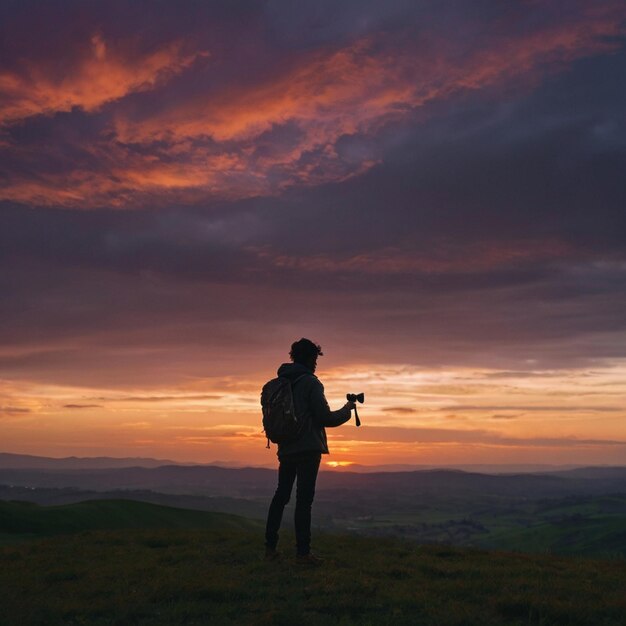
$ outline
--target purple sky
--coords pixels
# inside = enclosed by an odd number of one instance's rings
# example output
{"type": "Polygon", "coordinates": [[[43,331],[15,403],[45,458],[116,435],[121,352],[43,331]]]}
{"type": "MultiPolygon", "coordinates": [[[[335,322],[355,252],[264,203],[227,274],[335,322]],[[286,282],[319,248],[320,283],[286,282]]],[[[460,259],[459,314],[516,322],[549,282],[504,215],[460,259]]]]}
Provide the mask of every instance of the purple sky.
{"type": "MultiPolygon", "coordinates": [[[[225,445],[235,460],[245,454],[235,443],[209,437],[203,450],[161,448],[165,423],[180,423],[181,415],[162,398],[184,397],[217,428],[238,424],[254,430],[259,382],[271,377],[294,339],[308,335],[326,348],[320,373],[339,402],[345,385],[361,384],[380,398],[370,422],[382,440],[404,446],[418,435],[429,445],[442,427],[457,445],[487,445],[476,461],[496,458],[489,445],[516,437],[532,438],[541,451],[522,458],[546,460],[555,439],[598,441],[587,460],[601,462],[609,445],[611,462],[626,461],[624,414],[601,410],[622,407],[626,389],[618,382],[626,364],[626,46],[626,8],[618,1],[361,1],[348,2],[2,2],[0,13],[0,428],[11,451],[72,452],[118,449],[201,459],[218,457],[225,445]],[[128,439],[113,406],[126,396],[154,398],[123,410],[139,415],[122,423],[152,425],[159,436],[128,439]],[[419,376],[438,376],[444,381],[434,393],[456,418],[425,416],[419,376]],[[232,414],[226,401],[212,409],[193,396],[231,394],[252,406],[232,414]],[[472,398],[485,380],[513,382],[472,398]],[[541,422],[532,417],[534,405],[550,409],[541,422]],[[561,408],[581,421],[563,426],[561,408]],[[67,436],[79,424],[86,429],[77,440],[67,436]]],[[[345,451],[349,458],[372,457],[365,441],[345,451]]],[[[421,451],[404,447],[403,458],[419,460],[421,451]]]]}

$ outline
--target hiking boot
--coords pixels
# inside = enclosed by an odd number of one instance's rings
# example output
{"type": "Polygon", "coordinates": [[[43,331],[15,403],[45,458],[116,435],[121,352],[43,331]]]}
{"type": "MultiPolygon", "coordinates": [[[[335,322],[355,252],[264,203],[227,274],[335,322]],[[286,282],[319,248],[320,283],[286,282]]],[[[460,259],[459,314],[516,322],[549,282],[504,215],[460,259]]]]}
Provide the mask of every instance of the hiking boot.
{"type": "Polygon", "coordinates": [[[277,550],[272,548],[266,547],[264,560],[270,562],[274,562],[282,560],[282,554],[277,550]]]}
{"type": "Polygon", "coordinates": [[[296,563],[300,565],[312,566],[316,567],[322,565],[325,559],[319,557],[312,553],[304,555],[296,555],[296,563]]]}

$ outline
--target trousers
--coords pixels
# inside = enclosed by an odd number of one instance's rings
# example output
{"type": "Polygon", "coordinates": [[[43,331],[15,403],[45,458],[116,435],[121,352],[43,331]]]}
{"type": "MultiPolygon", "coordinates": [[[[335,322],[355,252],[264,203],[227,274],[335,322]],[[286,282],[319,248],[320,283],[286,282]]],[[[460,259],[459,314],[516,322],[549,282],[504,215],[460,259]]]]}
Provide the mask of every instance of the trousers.
{"type": "Polygon", "coordinates": [[[296,500],[294,519],[297,555],[306,555],[310,553],[311,531],[311,510],[315,492],[315,486],[322,455],[317,452],[302,452],[283,456],[279,458],[278,485],[270,505],[268,513],[265,538],[267,547],[275,550],[279,539],[279,531],[285,506],[289,502],[294,482],[297,477],[296,500]]]}

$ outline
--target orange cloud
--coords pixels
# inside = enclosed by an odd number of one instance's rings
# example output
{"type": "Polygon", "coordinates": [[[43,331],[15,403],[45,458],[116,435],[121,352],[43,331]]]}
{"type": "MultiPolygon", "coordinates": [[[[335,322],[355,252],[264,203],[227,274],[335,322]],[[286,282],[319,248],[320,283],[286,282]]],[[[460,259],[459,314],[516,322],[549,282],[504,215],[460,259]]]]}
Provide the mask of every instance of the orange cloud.
{"type": "Polygon", "coordinates": [[[78,107],[90,112],[95,111],[104,104],[122,98],[130,93],[149,90],[187,68],[200,56],[206,56],[207,52],[184,53],[182,42],[173,42],[155,51],[134,57],[131,53],[110,45],[98,34],[94,34],[84,55],[73,67],[69,61],[63,73],[54,72],[47,61],[24,61],[18,70],[0,72],[0,91],[3,95],[0,111],[0,124],[13,123],[35,115],[56,113],[78,107]]]}
{"type": "Polygon", "coordinates": [[[486,42],[486,46],[460,60],[446,54],[447,42],[434,42],[433,50],[421,51],[414,44],[396,50],[380,38],[364,38],[344,49],[319,51],[274,80],[264,84],[229,89],[212,98],[200,97],[183,103],[164,113],[139,121],[119,116],[114,124],[117,135],[122,142],[149,142],[159,140],[177,140],[205,136],[218,142],[254,140],[273,127],[295,120],[304,131],[304,136],[296,146],[281,155],[285,162],[290,162],[304,151],[334,143],[340,135],[371,131],[390,119],[401,118],[412,109],[461,89],[479,89],[503,79],[532,72],[541,64],[567,63],[579,57],[609,51],[617,47],[617,43],[608,41],[607,37],[620,35],[621,28],[614,11],[590,11],[580,23],[563,22],[543,31],[486,42]]]}
{"type": "MultiPolygon", "coordinates": [[[[95,155],[101,167],[87,171],[78,167],[69,174],[52,174],[11,179],[0,197],[19,202],[80,208],[156,206],[173,200],[184,203],[210,198],[236,199],[281,193],[285,188],[342,181],[365,172],[381,160],[378,148],[369,141],[387,124],[404,120],[427,103],[459,93],[516,81],[530,87],[548,72],[562,69],[576,59],[617,49],[625,11],[617,4],[584,8],[576,20],[564,20],[520,34],[507,23],[493,24],[478,48],[460,54],[449,40],[419,40],[397,44],[387,35],[369,36],[341,49],[321,49],[278,67],[273,78],[223,86],[212,84],[202,75],[195,95],[170,93],[157,110],[138,102],[112,108],[111,135],[103,135],[93,147],[79,146],[95,155]],[[360,147],[342,148],[339,139],[356,135],[366,139],[360,147]],[[290,129],[281,140],[270,135],[278,128],[290,129]]],[[[185,53],[180,42],[134,58],[115,50],[96,34],[84,59],[66,77],[50,77],[44,65],[29,65],[24,72],[0,74],[0,87],[9,95],[0,111],[0,120],[13,121],[37,114],[67,111],[76,106],[91,112],[130,93],[151,89],[189,67],[203,52],[185,53]]]]}
{"type": "MultiPolygon", "coordinates": [[[[353,423],[328,431],[332,456],[327,460],[340,466],[353,461],[360,464],[391,463],[508,463],[524,459],[531,462],[622,463],[626,446],[623,411],[618,400],[624,396],[624,363],[614,367],[564,372],[546,382],[543,375],[527,377],[527,373],[511,373],[505,384],[493,385],[492,376],[499,376],[499,370],[421,370],[398,365],[351,365],[343,370],[324,370],[321,374],[332,408],[338,407],[345,389],[363,389],[368,396],[361,414],[363,426],[357,429],[353,423]],[[436,415],[453,408],[470,416],[465,428],[454,428],[436,415]],[[501,420],[494,430],[493,409],[523,410],[516,420],[501,420]],[[432,393],[434,384],[440,387],[440,404],[430,405],[422,392],[432,393]],[[415,412],[403,412],[396,421],[385,408],[415,408],[415,412]],[[597,393],[585,399],[585,405],[578,406],[575,399],[597,393]],[[549,406],[554,405],[554,412],[547,418],[549,406]],[[456,387],[450,387],[456,381],[465,383],[456,387]]],[[[188,382],[179,387],[153,387],[128,389],[65,387],[29,381],[0,381],[0,430],[5,451],[52,455],[144,455],[188,461],[233,460],[243,464],[274,463],[276,449],[266,450],[259,413],[258,392],[265,378],[237,375],[229,382],[228,377],[188,382]],[[85,404],[101,400],[107,410],[96,409],[89,418],[89,410],[66,411],[67,403],[85,404]],[[201,411],[187,414],[183,402],[193,402],[201,411]],[[250,407],[237,398],[244,392],[252,401],[250,407]],[[223,395],[221,404],[212,398],[218,389],[223,395]]]]}
{"type": "MultiPolygon", "coordinates": [[[[402,102],[411,99],[412,86],[401,79],[401,67],[408,59],[379,58],[373,55],[373,42],[365,38],[345,50],[317,52],[300,64],[269,83],[231,89],[209,100],[203,97],[188,101],[162,114],[139,122],[119,116],[114,124],[117,135],[122,142],[147,142],[164,139],[175,140],[201,136],[210,137],[219,142],[253,140],[276,125],[295,119],[308,125],[306,147],[335,140],[337,135],[357,131],[361,123],[373,117],[378,117],[391,102],[402,102]]],[[[300,145],[285,152],[284,157],[292,157],[305,146],[300,145]]]]}
{"type": "Polygon", "coordinates": [[[166,156],[138,154],[117,143],[84,147],[99,163],[101,169],[95,170],[76,169],[64,175],[41,172],[36,178],[22,175],[13,177],[0,192],[0,199],[41,206],[60,206],[78,208],[142,206],[149,203],[152,207],[172,200],[190,202],[211,196],[226,198],[238,198],[271,193],[267,179],[249,169],[244,156],[235,154],[221,154],[210,156],[198,149],[185,153],[182,160],[173,160],[166,156]]]}
{"type": "Polygon", "coordinates": [[[314,272],[338,272],[380,275],[419,273],[435,274],[449,272],[470,273],[508,266],[521,262],[556,259],[562,258],[574,252],[571,246],[557,240],[531,240],[515,242],[514,246],[496,241],[467,245],[460,251],[457,244],[451,247],[444,244],[437,249],[424,252],[388,248],[370,253],[356,255],[342,258],[337,256],[319,255],[304,257],[277,255],[266,249],[257,251],[258,258],[268,261],[275,267],[292,270],[314,272]]]}
{"type": "MultiPolygon", "coordinates": [[[[186,101],[148,119],[135,119],[119,113],[114,124],[117,137],[123,143],[170,142],[173,146],[199,138],[208,138],[219,144],[235,142],[239,149],[229,154],[230,163],[215,167],[215,155],[206,155],[206,167],[217,175],[237,171],[247,171],[248,181],[238,180],[238,193],[242,197],[259,193],[259,183],[271,173],[279,173],[274,191],[296,184],[313,184],[344,179],[368,169],[378,161],[373,155],[365,154],[348,158],[337,153],[336,142],[342,135],[373,134],[383,125],[403,118],[429,101],[446,97],[464,89],[477,89],[522,76],[532,83],[550,67],[558,67],[582,56],[606,52],[617,46],[606,39],[622,32],[614,13],[601,11],[588,16],[586,22],[558,24],[549,30],[487,43],[486,48],[459,60],[446,56],[446,42],[439,42],[425,53],[411,46],[395,50],[379,38],[365,38],[345,49],[319,51],[275,79],[266,83],[227,90],[210,98],[202,97],[186,101]],[[273,146],[269,154],[257,155],[255,148],[266,132],[290,122],[300,131],[297,140],[282,147],[273,146]],[[312,155],[308,162],[302,163],[304,155],[312,155]]],[[[230,195],[223,179],[220,191],[230,195]]]]}

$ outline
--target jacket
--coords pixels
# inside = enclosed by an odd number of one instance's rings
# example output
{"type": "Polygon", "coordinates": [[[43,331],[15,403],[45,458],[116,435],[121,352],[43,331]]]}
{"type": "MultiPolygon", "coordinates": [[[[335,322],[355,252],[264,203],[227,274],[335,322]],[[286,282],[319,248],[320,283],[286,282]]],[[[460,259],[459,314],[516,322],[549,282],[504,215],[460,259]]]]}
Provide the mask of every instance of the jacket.
{"type": "Polygon", "coordinates": [[[351,416],[351,410],[345,406],[336,411],[331,411],[324,394],[324,386],[308,367],[298,363],[284,363],[279,368],[277,373],[279,377],[289,378],[292,382],[292,390],[295,413],[298,419],[303,419],[307,421],[307,426],[300,439],[284,444],[278,444],[278,457],[303,452],[318,452],[322,454],[329,454],[325,427],[337,427],[348,421],[351,416]]]}

